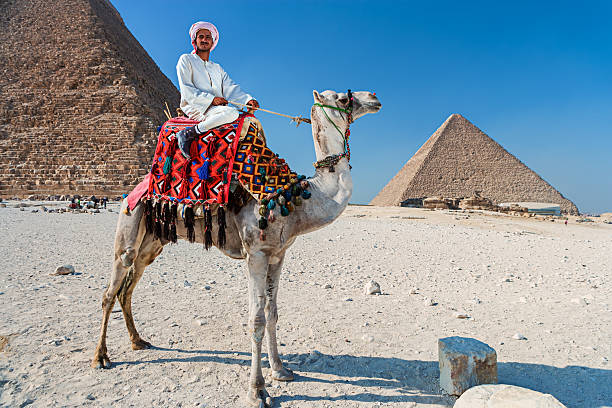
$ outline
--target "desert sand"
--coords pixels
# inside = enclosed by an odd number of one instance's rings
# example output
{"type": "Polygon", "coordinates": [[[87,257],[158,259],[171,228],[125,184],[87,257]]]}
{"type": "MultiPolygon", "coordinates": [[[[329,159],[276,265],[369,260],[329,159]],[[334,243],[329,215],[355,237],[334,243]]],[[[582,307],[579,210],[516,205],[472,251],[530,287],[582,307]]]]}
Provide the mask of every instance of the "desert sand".
{"type": "MultiPolygon", "coordinates": [[[[279,295],[279,337],[281,357],[297,376],[293,383],[270,382],[267,388],[279,407],[451,407],[456,399],[441,394],[438,385],[437,339],[455,335],[478,338],[497,350],[500,383],[513,384],[552,394],[568,407],[612,407],[612,292],[610,288],[612,265],[612,225],[601,223],[554,222],[478,212],[431,211],[418,209],[351,206],[333,225],[298,239],[287,257],[279,295]],[[365,295],[364,288],[373,279],[382,287],[382,295],[365,295]]],[[[15,208],[15,201],[0,209],[1,255],[0,278],[0,405],[9,407],[96,406],[242,407],[248,379],[250,348],[247,321],[246,267],[243,261],[228,259],[215,249],[206,252],[201,245],[184,242],[166,247],[161,256],[147,269],[134,294],[134,316],[141,335],[157,348],[133,352],[118,304],[109,324],[108,345],[113,368],[99,371],[89,367],[99,333],[101,296],[110,275],[117,203],[98,213],[43,213],[40,207],[15,208]],[[76,274],[51,277],[57,266],[74,264],[76,274]]]]}

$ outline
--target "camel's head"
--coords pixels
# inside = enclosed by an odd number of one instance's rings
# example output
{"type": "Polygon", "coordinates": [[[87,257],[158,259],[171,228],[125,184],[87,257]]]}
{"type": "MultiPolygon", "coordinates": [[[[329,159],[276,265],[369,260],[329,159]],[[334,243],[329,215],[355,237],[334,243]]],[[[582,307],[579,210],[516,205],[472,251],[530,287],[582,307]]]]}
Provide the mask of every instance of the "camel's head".
{"type": "Polygon", "coordinates": [[[315,103],[311,110],[311,116],[313,128],[313,136],[315,140],[315,150],[319,159],[331,154],[338,154],[344,152],[344,133],[349,125],[348,120],[347,110],[350,110],[353,121],[368,113],[375,113],[379,111],[382,105],[378,99],[373,93],[362,91],[352,93],[352,104],[347,93],[339,93],[329,90],[320,93],[314,90],[313,95],[315,103]]]}
{"type": "MultiPolygon", "coordinates": [[[[375,113],[379,111],[382,105],[374,93],[364,91],[352,92],[353,103],[352,106],[352,115],[353,121],[368,113],[375,113]]],[[[344,109],[348,109],[350,105],[350,101],[347,93],[339,93],[329,90],[319,93],[315,90],[313,93],[314,101],[323,105],[337,106],[339,108],[344,109]]],[[[340,113],[342,112],[336,111],[334,111],[340,113]]]]}

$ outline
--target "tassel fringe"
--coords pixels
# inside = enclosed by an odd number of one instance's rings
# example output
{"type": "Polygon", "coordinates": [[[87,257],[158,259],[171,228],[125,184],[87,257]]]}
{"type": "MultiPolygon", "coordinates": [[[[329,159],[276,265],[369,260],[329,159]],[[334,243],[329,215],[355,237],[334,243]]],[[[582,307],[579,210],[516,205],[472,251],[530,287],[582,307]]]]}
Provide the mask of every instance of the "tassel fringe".
{"type": "Polygon", "coordinates": [[[170,231],[171,217],[170,206],[169,202],[166,202],[163,207],[163,237],[164,239],[169,241],[170,239],[170,231]]]}
{"type": "Polygon", "coordinates": [[[155,221],[154,230],[155,238],[159,240],[162,236],[162,205],[161,201],[158,201],[155,205],[155,221]]]}
{"type": "Polygon", "coordinates": [[[195,228],[194,230],[195,218],[194,211],[192,207],[187,207],[185,210],[184,221],[185,227],[187,230],[187,236],[188,240],[192,243],[195,242],[195,228]]]}
{"type": "Polygon", "coordinates": [[[219,206],[217,213],[218,223],[219,228],[218,230],[217,247],[221,249],[225,248],[226,241],[225,230],[226,226],[225,211],[223,206],[219,206]]]}
{"type": "Polygon", "coordinates": [[[170,209],[170,224],[171,222],[170,229],[169,240],[173,243],[177,243],[177,236],[176,225],[178,214],[178,206],[175,204],[173,204],[170,209]]]}
{"type": "Polygon", "coordinates": [[[209,207],[206,207],[204,211],[204,245],[206,250],[208,250],[213,246],[212,237],[212,213],[209,207]]]}
{"type": "Polygon", "coordinates": [[[152,200],[148,199],[145,203],[146,229],[147,233],[153,233],[154,231],[154,219],[153,208],[153,204],[152,200]]]}
{"type": "MultiPolygon", "coordinates": [[[[178,205],[174,203],[159,201],[155,202],[152,198],[144,202],[145,210],[146,229],[148,233],[153,233],[156,239],[162,239],[176,244],[178,240],[176,223],[178,222],[178,205]]],[[[222,249],[226,246],[226,216],[224,206],[219,206],[217,213],[217,221],[218,225],[217,238],[217,246],[222,249]]],[[[185,207],[183,216],[185,227],[187,231],[187,240],[192,243],[196,241],[195,230],[195,213],[193,207],[185,207]]],[[[204,246],[207,251],[213,246],[212,234],[213,230],[212,223],[212,212],[208,206],[203,213],[204,217],[203,221],[204,233],[204,246]]],[[[270,222],[274,221],[273,217],[270,222]]]]}

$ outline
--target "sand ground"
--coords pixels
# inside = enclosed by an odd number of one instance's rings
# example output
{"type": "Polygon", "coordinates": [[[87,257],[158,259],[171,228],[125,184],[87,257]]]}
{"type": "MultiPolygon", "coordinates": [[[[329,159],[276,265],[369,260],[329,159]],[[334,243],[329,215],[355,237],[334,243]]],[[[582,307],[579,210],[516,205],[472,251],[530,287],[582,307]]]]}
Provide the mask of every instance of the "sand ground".
{"type": "MultiPolygon", "coordinates": [[[[500,381],[552,394],[569,407],[612,407],[612,293],[610,285],[612,266],[612,225],[597,223],[556,222],[472,213],[350,206],[342,217],[326,228],[298,239],[287,257],[279,295],[279,338],[282,358],[297,375],[294,383],[270,382],[268,389],[279,407],[451,407],[455,399],[441,395],[438,387],[437,338],[456,335],[474,337],[497,349],[500,381]],[[380,284],[383,295],[364,295],[364,286],[372,279],[380,284]],[[470,315],[469,319],[456,318],[457,313],[470,315]],[[526,340],[512,339],[519,332],[526,340]]],[[[9,340],[0,353],[0,405],[13,407],[84,406],[142,407],[155,406],[242,407],[250,363],[245,264],[186,241],[166,248],[160,257],[147,269],[134,294],[134,316],[141,335],[157,347],[151,350],[132,351],[119,307],[111,316],[108,339],[109,355],[115,366],[108,371],[89,368],[99,330],[101,296],[109,278],[117,211],[85,214],[20,211],[9,202],[8,208],[0,208],[0,250],[3,260],[0,270],[0,334],[9,340]],[[50,276],[57,266],[74,264],[76,275],[50,276]]]]}

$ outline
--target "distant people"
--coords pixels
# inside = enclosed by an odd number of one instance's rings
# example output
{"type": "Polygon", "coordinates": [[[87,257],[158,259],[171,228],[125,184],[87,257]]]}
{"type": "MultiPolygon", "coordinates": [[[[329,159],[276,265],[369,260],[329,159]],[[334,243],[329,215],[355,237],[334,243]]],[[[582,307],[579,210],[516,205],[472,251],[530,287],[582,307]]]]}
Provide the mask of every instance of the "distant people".
{"type": "Polygon", "coordinates": [[[77,197],[72,197],[69,206],[69,208],[74,209],[80,209],[81,207],[80,203],[80,199],[77,197]]]}
{"type": "Polygon", "coordinates": [[[250,95],[242,91],[239,86],[228,75],[219,64],[209,61],[211,51],[215,48],[219,40],[219,34],[217,29],[212,23],[199,21],[193,24],[188,32],[194,49],[191,54],[182,54],[177,65],[177,72],[181,96],[180,109],[192,120],[201,121],[197,125],[183,129],[177,135],[179,149],[186,158],[191,158],[189,153],[191,141],[197,136],[215,127],[232,122],[238,118],[239,114],[237,109],[228,105],[228,100],[236,102],[250,106],[249,112],[253,112],[260,104],[250,95]]]}
{"type": "Polygon", "coordinates": [[[107,203],[108,199],[106,196],[101,199],[101,203],[104,209],[108,208],[107,207],[107,203]]]}

